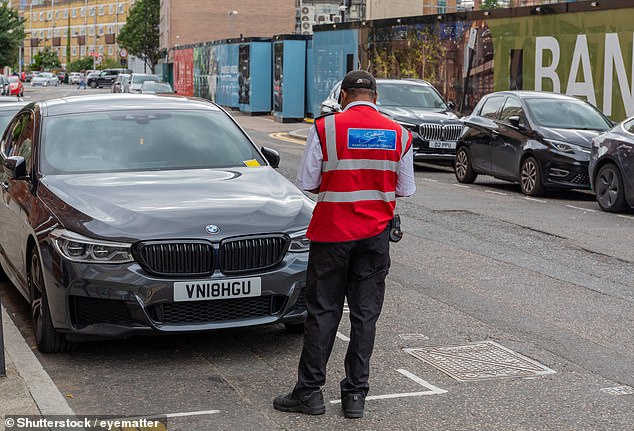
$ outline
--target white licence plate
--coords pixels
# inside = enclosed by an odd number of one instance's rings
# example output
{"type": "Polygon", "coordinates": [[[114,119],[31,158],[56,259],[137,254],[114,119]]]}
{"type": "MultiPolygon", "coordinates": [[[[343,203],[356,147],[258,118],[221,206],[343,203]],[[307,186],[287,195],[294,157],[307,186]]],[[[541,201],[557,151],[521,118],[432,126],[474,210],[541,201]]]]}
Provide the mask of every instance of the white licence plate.
{"type": "Polygon", "coordinates": [[[430,141],[429,144],[429,148],[446,149],[455,149],[456,147],[456,142],[452,141],[430,141]]]}
{"type": "Polygon", "coordinates": [[[174,282],[174,302],[226,299],[261,296],[261,281],[260,277],[214,280],[178,282],[174,282]]]}

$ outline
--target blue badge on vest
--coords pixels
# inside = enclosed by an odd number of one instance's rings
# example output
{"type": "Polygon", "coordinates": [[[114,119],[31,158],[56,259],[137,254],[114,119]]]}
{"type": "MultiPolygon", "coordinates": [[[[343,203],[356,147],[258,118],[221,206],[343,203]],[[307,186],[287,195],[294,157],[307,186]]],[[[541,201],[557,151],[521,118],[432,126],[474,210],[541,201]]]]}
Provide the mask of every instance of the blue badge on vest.
{"type": "Polygon", "coordinates": [[[396,144],[397,134],[395,130],[373,129],[358,129],[350,128],[348,131],[348,149],[369,149],[392,150],[396,150],[396,144]]]}

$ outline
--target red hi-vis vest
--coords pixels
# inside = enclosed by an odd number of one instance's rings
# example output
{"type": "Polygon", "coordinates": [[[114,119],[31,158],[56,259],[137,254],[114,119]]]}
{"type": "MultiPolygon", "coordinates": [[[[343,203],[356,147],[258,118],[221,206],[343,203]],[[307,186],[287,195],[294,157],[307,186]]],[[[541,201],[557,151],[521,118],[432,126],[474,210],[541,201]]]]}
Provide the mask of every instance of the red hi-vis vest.
{"type": "Polygon", "coordinates": [[[322,242],[344,242],[368,238],[380,234],[392,219],[396,202],[396,188],[400,160],[410,147],[412,141],[411,134],[398,124],[384,116],[369,105],[356,105],[342,112],[317,119],[315,123],[323,154],[322,175],[318,200],[306,235],[311,241],[322,242]]]}

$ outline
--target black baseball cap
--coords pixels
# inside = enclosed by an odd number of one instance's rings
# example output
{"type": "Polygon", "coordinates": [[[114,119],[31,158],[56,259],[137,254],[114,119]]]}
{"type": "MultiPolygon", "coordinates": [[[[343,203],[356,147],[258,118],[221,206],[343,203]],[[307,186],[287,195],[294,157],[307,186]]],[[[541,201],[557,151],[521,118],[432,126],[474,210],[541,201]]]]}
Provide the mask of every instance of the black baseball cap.
{"type": "Polygon", "coordinates": [[[354,70],[347,73],[344,78],[341,85],[341,90],[346,90],[354,88],[368,89],[376,91],[376,81],[372,74],[366,71],[360,70],[354,70]]]}

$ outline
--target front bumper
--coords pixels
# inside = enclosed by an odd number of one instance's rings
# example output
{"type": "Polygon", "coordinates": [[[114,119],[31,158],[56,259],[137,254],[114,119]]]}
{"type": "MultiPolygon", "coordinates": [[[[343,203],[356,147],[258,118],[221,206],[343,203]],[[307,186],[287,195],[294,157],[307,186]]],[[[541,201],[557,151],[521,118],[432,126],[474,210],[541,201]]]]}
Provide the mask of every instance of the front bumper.
{"type": "Polygon", "coordinates": [[[456,152],[456,141],[446,141],[450,144],[454,144],[452,148],[430,148],[430,141],[421,138],[421,137],[417,132],[409,130],[411,131],[413,139],[413,155],[415,161],[448,161],[452,162],[455,158],[456,152]]]}
{"type": "Polygon", "coordinates": [[[307,315],[303,301],[308,253],[287,253],[281,263],[269,270],[241,275],[226,276],[216,270],[210,277],[176,278],[159,277],[148,273],[136,262],[120,265],[75,263],[64,258],[51,246],[41,248],[45,280],[53,323],[57,331],[81,336],[122,338],[136,334],[152,334],[201,331],[254,326],[276,323],[302,323],[307,315]],[[242,277],[261,277],[261,295],[257,297],[178,302],[174,302],[174,281],[208,281],[232,279],[242,277]]]}
{"type": "Polygon", "coordinates": [[[541,153],[540,162],[542,170],[543,184],[549,188],[580,189],[589,189],[590,185],[589,168],[590,154],[586,153],[582,153],[566,154],[550,150],[546,150],[541,153]]]}

